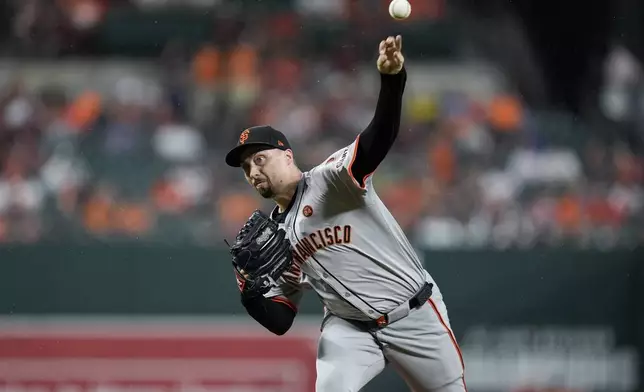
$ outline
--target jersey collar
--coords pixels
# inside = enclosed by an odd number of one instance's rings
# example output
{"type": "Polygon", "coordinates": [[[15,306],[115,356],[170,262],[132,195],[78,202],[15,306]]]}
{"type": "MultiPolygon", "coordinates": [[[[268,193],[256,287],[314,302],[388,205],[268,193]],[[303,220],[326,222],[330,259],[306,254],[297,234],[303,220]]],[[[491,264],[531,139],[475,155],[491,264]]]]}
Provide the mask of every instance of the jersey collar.
{"type": "Polygon", "coordinates": [[[299,193],[303,190],[304,187],[305,177],[303,172],[302,175],[297,185],[296,190],[289,204],[286,209],[281,213],[279,213],[279,207],[276,205],[273,209],[270,215],[271,219],[280,223],[284,222],[286,217],[292,208],[297,197],[299,193]]]}

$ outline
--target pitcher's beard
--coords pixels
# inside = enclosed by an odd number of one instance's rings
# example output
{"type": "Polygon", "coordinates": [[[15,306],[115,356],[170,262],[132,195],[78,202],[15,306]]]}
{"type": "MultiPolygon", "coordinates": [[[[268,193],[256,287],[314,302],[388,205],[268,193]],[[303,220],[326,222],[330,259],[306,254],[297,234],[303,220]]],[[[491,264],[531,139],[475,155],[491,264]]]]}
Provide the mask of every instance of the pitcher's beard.
{"type": "Polygon", "coordinates": [[[269,181],[267,181],[261,185],[265,185],[257,188],[256,189],[260,195],[264,198],[269,199],[273,197],[274,193],[271,185],[269,181]]]}
{"type": "Polygon", "coordinates": [[[259,190],[260,195],[264,198],[267,199],[273,198],[274,194],[273,190],[269,187],[264,189],[259,190]]]}

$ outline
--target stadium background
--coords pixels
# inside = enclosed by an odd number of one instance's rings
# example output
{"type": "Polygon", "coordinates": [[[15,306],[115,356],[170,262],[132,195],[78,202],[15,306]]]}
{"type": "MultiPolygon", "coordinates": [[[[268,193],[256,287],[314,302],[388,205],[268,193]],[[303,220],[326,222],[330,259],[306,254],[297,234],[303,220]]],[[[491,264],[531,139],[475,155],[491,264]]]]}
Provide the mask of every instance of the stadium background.
{"type": "MultiPolygon", "coordinates": [[[[465,355],[469,391],[643,391],[644,360],[644,153],[643,5],[634,0],[594,2],[432,0],[412,1],[413,16],[405,22],[391,21],[385,0],[16,0],[0,2],[0,312],[0,389],[6,391],[117,390],[299,391],[310,390],[321,308],[313,294],[307,294],[295,331],[277,339],[254,324],[240,306],[223,239],[232,237],[254,208],[268,208],[243,181],[241,174],[223,165],[223,153],[248,124],[269,123],[288,134],[301,166],[310,167],[349,142],[371,120],[378,87],[375,63],[377,43],[386,35],[402,33],[409,74],[401,136],[374,178],[379,193],[407,232],[446,295],[454,328],[465,355]]],[[[405,391],[405,385],[389,370],[366,387],[365,391],[405,391]]]]}

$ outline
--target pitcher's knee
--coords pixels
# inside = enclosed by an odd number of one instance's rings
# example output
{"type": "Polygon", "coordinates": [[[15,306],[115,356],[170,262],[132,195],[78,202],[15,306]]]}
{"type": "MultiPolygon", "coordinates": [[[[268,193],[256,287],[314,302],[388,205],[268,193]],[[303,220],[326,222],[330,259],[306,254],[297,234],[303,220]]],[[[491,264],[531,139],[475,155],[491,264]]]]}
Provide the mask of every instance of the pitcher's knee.
{"type": "Polygon", "coordinates": [[[322,376],[319,375],[316,381],[316,392],[357,392],[357,390],[353,384],[354,384],[351,379],[347,377],[348,374],[337,371],[339,372],[331,372],[326,374],[322,376]]]}
{"type": "Polygon", "coordinates": [[[465,381],[463,377],[461,377],[449,383],[438,388],[432,389],[431,392],[467,392],[467,388],[465,384],[465,381]]]}
{"type": "Polygon", "coordinates": [[[364,368],[349,366],[346,364],[338,364],[331,365],[318,362],[317,371],[316,392],[357,392],[369,381],[371,377],[368,371],[366,372],[364,368]]]}

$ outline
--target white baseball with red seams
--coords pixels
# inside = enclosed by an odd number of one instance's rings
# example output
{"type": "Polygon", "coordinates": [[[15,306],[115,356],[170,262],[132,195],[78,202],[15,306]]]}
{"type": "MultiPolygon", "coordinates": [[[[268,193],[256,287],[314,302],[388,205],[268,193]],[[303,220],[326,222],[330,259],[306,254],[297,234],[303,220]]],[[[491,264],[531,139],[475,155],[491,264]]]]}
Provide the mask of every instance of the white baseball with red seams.
{"type": "Polygon", "coordinates": [[[408,0],[392,0],[389,6],[389,12],[393,19],[405,19],[409,17],[411,13],[411,5],[408,0]]]}

